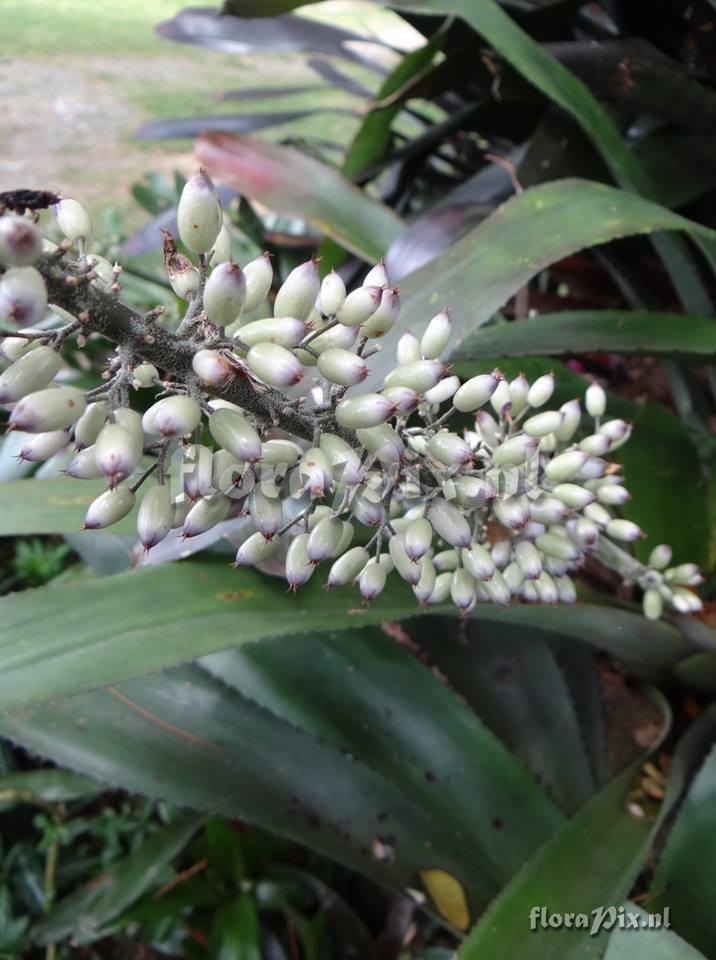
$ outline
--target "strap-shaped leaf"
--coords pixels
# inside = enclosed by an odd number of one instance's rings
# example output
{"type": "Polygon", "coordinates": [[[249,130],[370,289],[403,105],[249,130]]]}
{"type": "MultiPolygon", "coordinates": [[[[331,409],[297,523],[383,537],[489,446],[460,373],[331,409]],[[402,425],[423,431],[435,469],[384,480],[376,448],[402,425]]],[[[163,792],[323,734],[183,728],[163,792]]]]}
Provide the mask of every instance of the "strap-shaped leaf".
{"type": "Polygon", "coordinates": [[[416,883],[422,870],[442,869],[463,886],[473,918],[527,858],[557,829],[563,817],[512,755],[443,682],[393,639],[379,632],[351,631],[326,638],[294,637],[270,642],[262,659],[257,645],[251,657],[224,655],[207,660],[213,675],[196,665],[140,678],[121,685],[0,715],[0,732],[37,753],[110,784],[182,804],[245,819],[289,836],[397,888],[416,883]]]}

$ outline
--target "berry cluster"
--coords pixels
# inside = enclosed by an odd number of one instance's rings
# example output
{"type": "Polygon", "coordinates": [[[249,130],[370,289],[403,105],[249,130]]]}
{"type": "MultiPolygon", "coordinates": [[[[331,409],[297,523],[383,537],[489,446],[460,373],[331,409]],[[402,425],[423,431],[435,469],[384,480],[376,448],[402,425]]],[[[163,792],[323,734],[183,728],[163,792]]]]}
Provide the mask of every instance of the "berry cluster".
{"type": "Polygon", "coordinates": [[[176,529],[190,539],[229,519],[249,515],[255,529],[238,548],[236,565],[258,565],[285,547],[285,576],[294,590],[309,579],[321,563],[328,562],[327,587],[355,583],[366,602],[379,595],[393,570],[411,585],[419,604],[452,603],[465,615],[479,602],[575,602],[573,574],[593,554],[642,587],[645,616],[659,618],[665,603],[680,612],[698,611],[698,570],[691,563],[670,568],[670,549],[656,546],[647,565],[639,564],[622,546],[644,536],[638,526],[618,514],[629,495],[617,467],[606,458],[628,440],[631,427],[621,419],[605,419],[606,394],[596,382],[585,389],[586,432],[579,399],[550,409],[555,380],[549,373],[530,384],[522,374],[509,382],[497,370],[460,382],[443,360],[452,328],[447,309],[432,318],[421,338],[405,332],[397,342],[396,364],[377,391],[356,390],[369,374],[371,357],[397,320],[401,301],[381,262],[370,270],[361,286],[350,293],[335,271],[321,279],[317,260],[301,264],[288,275],[275,294],[272,317],[246,322],[243,317],[266,302],[275,276],[266,254],[241,267],[231,259],[231,239],[212,180],[201,170],[186,184],[178,209],[179,238],[197,263],[179,251],[172,235],[164,232],[165,269],[174,292],[188,303],[184,318],[172,332],[156,325],[158,314],[111,323],[122,269],[87,251],[92,232],[88,215],[76,201],[63,198],[55,208],[56,222],[66,239],[58,246],[43,238],[32,218],[13,214],[0,218],[0,321],[12,326],[0,348],[9,365],[0,376],[0,406],[10,411],[7,429],[27,434],[19,456],[29,461],[57,460],[66,475],[78,479],[105,478],[108,487],[87,509],[85,528],[108,528],[133,510],[138,488],[149,485],[138,507],[138,538],[148,551],[176,529]],[[96,332],[113,338],[118,346],[101,386],[87,393],[68,383],[59,350],[75,334],[81,343],[96,332]],[[130,389],[162,390],[143,416],[130,407],[130,389]],[[470,415],[470,430],[452,431],[445,424],[456,415],[470,415]]]}

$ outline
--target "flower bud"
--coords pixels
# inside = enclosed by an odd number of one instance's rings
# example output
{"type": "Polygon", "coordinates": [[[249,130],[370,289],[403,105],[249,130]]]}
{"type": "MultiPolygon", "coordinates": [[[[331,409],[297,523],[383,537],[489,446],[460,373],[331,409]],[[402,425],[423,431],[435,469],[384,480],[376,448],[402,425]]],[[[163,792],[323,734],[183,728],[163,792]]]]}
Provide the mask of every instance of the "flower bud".
{"type": "Polygon", "coordinates": [[[212,181],[202,168],[188,180],[182,191],[177,210],[177,221],[180,238],[186,247],[194,253],[200,254],[209,252],[216,242],[223,225],[223,217],[220,201],[212,181]]]}
{"type": "Polygon", "coordinates": [[[575,544],[552,533],[545,533],[536,538],[536,547],[545,554],[556,559],[571,562],[575,561],[580,558],[581,553],[579,549],[575,544]]]}
{"type": "Polygon", "coordinates": [[[15,267],[6,271],[0,279],[0,321],[15,323],[17,325],[34,325],[42,320],[47,309],[47,292],[42,275],[33,267],[15,267]]]}
{"type": "Polygon", "coordinates": [[[480,544],[473,542],[469,548],[463,549],[462,556],[464,567],[475,580],[484,581],[490,580],[494,575],[496,567],[493,558],[488,550],[480,544]]]}
{"type": "Polygon", "coordinates": [[[382,337],[392,329],[398,318],[400,310],[400,299],[397,287],[392,289],[383,289],[381,296],[380,303],[375,311],[361,327],[361,334],[367,337],[374,338],[382,337]]]}
{"type": "Polygon", "coordinates": [[[570,533],[575,541],[579,546],[584,548],[593,546],[598,542],[600,533],[599,528],[595,522],[583,516],[575,521],[570,533]]]}
{"type": "Polygon", "coordinates": [[[344,326],[355,327],[365,323],[376,311],[381,303],[383,291],[379,287],[373,286],[362,286],[349,293],[336,315],[336,319],[344,326]]]}
{"type": "Polygon", "coordinates": [[[604,484],[598,488],[596,496],[600,503],[609,506],[620,506],[627,502],[630,498],[630,494],[626,488],[618,484],[604,484]]]}
{"type": "Polygon", "coordinates": [[[448,310],[443,310],[431,319],[420,341],[421,354],[424,359],[438,359],[446,347],[451,333],[452,326],[448,310]]]}
{"type": "Polygon", "coordinates": [[[563,414],[558,411],[553,411],[549,410],[535,415],[527,419],[524,424],[523,428],[526,433],[531,436],[541,438],[553,433],[558,429],[563,420],[563,414]]]}
{"type": "Polygon", "coordinates": [[[461,385],[458,376],[451,376],[445,378],[438,382],[435,387],[425,392],[424,397],[425,401],[431,404],[439,405],[452,398],[461,385]]]}
{"type": "Polygon", "coordinates": [[[582,451],[576,450],[572,450],[558,455],[548,462],[545,467],[545,474],[551,480],[558,483],[563,482],[568,480],[580,471],[584,466],[588,459],[588,455],[582,451]]]}
{"type": "Polygon", "coordinates": [[[266,466],[274,466],[285,465],[290,466],[296,463],[302,454],[302,448],[296,443],[290,440],[278,439],[271,439],[263,443],[261,449],[261,457],[262,463],[266,466]]]}
{"type": "Polygon", "coordinates": [[[486,591],[490,601],[499,605],[506,606],[510,604],[511,594],[509,588],[503,574],[497,569],[492,578],[484,583],[484,588],[486,591]]]}
{"type": "Polygon", "coordinates": [[[90,504],[86,513],[83,528],[93,530],[106,528],[123,519],[133,508],[136,498],[135,494],[130,488],[119,486],[104,492],[90,504]]]}
{"type": "Polygon", "coordinates": [[[259,532],[267,539],[272,539],[281,528],[283,521],[283,508],[282,501],[275,488],[268,484],[262,483],[255,486],[249,497],[249,511],[252,521],[259,532]]]}
{"type": "Polygon", "coordinates": [[[532,502],[530,506],[531,517],[536,522],[544,524],[550,524],[563,522],[567,518],[569,513],[568,509],[562,501],[553,497],[545,496],[541,496],[540,498],[532,502]]]}
{"type": "Polygon", "coordinates": [[[305,338],[309,331],[308,325],[302,320],[291,317],[273,317],[250,322],[240,327],[236,334],[238,340],[250,347],[260,343],[273,343],[286,348],[295,347],[305,338]]]}
{"type": "Polygon", "coordinates": [[[459,558],[457,550],[450,550],[443,551],[433,556],[433,562],[436,568],[440,572],[451,572],[458,568],[459,562],[459,558]]]}
{"type": "Polygon", "coordinates": [[[97,479],[101,477],[102,473],[97,464],[95,454],[96,452],[94,444],[78,451],[64,470],[64,474],[69,477],[76,479],[97,479]]]}
{"type": "Polygon", "coordinates": [[[480,477],[458,476],[454,478],[455,497],[456,502],[461,506],[471,509],[478,507],[484,507],[494,500],[497,495],[497,490],[489,480],[480,477]]]}
{"type": "Polygon", "coordinates": [[[166,439],[185,436],[193,431],[201,421],[201,409],[198,403],[189,397],[176,395],[163,398],[149,408],[145,413],[142,419],[142,426],[145,432],[152,435],[158,435],[166,439]]]}
{"type": "Polygon", "coordinates": [[[222,328],[232,323],[237,319],[246,299],[246,281],[239,265],[231,260],[217,265],[212,271],[206,283],[203,296],[203,308],[210,323],[222,328]]]}
{"type": "Polygon", "coordinates": [[[183,489],[187,498],[193,503],[203,497],[210,495],[213,491],[213,453],[209,448],[199,444],[191,444],[184,448],[181,465],[181,470],[183,489]]]}
{"type": "Polygon", "coordinates": [[[246,285],[246,293],[243,308],[243,312],[249,312],[259,307],[266,299],[271,288],[273,277],[273,270],[269,253],[265,253],[246,264],[243,269],[243,273],[246,285]]]}
{"type": "Polygon", "coordinates": [[[320,520],[317,525],[313,528],[308,536],[306,552],[309,562],[315,565],[330,557],[339,544],[344,534],[342,521],[336,517],[328,516],[320,520]]]}
{"type": "Polygon", "coordinates": [[[599,526],[606,527],[609,522],[613,519],[611,515],[601,504],[595,502],[586,506],[583,511],[584,515],[599,526]]]}
{"type": "Polygon", "coordinates": [[[579,442],[579,448],[593,457],[600,457],[608,451],[611,446],[611,442],[608,437],[600,433],[596,433],[586,437],[579,442]]]}
{"type": "Polygon", "coordinates": [[[452,572],[447,571],[438,574],[435,581],[434,589],[427,602],[431,605],[444,604],[450,595],[452,580],[452,572]]]}
{"type": "Polygon", "coordinates": [[[55,388],[51,387],[27,395],[16,404],[9,418],[9,428],[31,433],[47,432],[70,427],[79,419],[86,407],[86,402],[82,391],[72,387],[63,386],[55,388]]]}
{"type": "Polygon", "coordinates": [[[246,539],[240,546],[236,555],[235,564],[237,566],[254,565],[267,559],[273,555],[278,549],[280,542],[280,538],[276,537],[270,540],[265,539],[260,532],[255,532],[246,539]]]}
{"type": "Polygon", "coordinates": [[[555,384],[553,374],[549,373],[540,377],[530,386],[527,396],[527,402],[531,407],[535,408],[543,406],[551,397],[553,393],[555,384]]]}
{"type": "Polygon", "coordinates": [[[471,542],[471,534],[469,525],[465,518],[458,508],[441,497],[437,497],[431,502],[428,513],[428,518],[438,536],[451,545],[457,547],[468,547],[471,542]]]}
{"type": "Polygon", "coordinates": [[[555,431],[555,436],[558,442],[564,444],[569,443],[576,432],[581,419],[581,411],[579,399],[574,399],[565,403],[560,407],[560,411],[563,415],[563,419],[560,425],[555,431]]]}
{"type": "Polygon", "coordinates": [[[405,553],[411,561],[415,562],[421,559],[431,547],[433,535],[433,530],[429,521],[423,518],[419,518],[411,521],[405,530],[404,541],[404,545],[405,553]]]}
{"type": "Polygon", "coordinates": [[[525,434],[517,434],[501,443],[495,448],[492,459],[494,466],[500,467],[509,466],[518,466],[522,464],[537,451],[538,440],[525,434]]]}
{"type": "Polygon", "coordinates": [[[421,360],[420,342],[411,332],[407,331],[399,338],[396,350],[396,358],[398,366],[402,366],[421,360]]]}
{"type": "Polygon", "coordinates": [[[123,427],[115,423],[107,423],[103,427],[98,436],[95,446],[95,460],[98,468],[107,479],[111,488],[115,486],[134,472],[142,456],[142,446],[130,432],[123,427]]]}
{"type": "Polygon", "coordinates": [[[321,283],[317,260],[313,259],[301,264],[292,270],[278,291],[274,305],[274,317],[292,317],[306,321],[311,313],[320,290],[321,283]]]}
{"type": "Polygon", "coordinates": [[[451,466],[461,467],[471,463],[473,459],[472,451],[465,441],[456,434],[446,430],[441,430],[432,436],[428,443],[428,450],[435,460],[446,466],[451,466]]]}
{"type": "Polygon", "coordinates": [[[328,380],[333,383],[349,387],[360,383],[368,376],[368,367],[364,359],[349,351],[336,348],[331,348],[320,354],[317,363],[319,371],[328,380]]]}
{"type": "Polygon", "coordinates": [[[182,529],[183,538],[188,539],[205,533],[227,518],[233,501],[221,492],[215,492],[209,496],[198,500],[191,508],[187,514],[182,529]]]}
{"type": "Polygon", "coordinates": [[[697,565],[692,563],[687,563],[676,566],[666,571],[666,578],[669,582],[687,586],[694,586],[702,582],[702,578],[697,565]]]}
{"type": "Polygon", "coordinates": [[[232,376],[234,372],[232,366],[221,351],[207,349],[201,349],[192,357],[192,368],[201,381],[210,386],[219,387],[225,384],[232,376]]]}
{"type": "Polygon", "coordinates": [[[335,413],[337,422],[342,426],[354,429],[376,426],[383,423],[393,415],[396,409],[394,404],[388,397],[375,393],[366,393],[358,396],[345,398],[338,403],[335,413]]]}
{"type": "Polygon", "coordinates": [[[514,550],[515,560],[521,572],[525,578],[534,580],[540,577],[543,568],[541,555],[534,545],[526,539],[515,544],[514,550]]]}
{"type": "Polygon", "coordinates": [[[23,445],[17,456],[18,461],[42,462],[47,461],[67,445],[70,440],[69,433],[65,430],[57,430],[31,435],[23,445]]]}
{"type": "Polygon", "coordinates": [[[74,433],[74,440],[76,449],[81,450],[94,444],[107,419],[109,407],[106,401],[97,401],[88,405],[85,411],[75,424],[74,433]]]}
{"type": "Polygon", "coordinates": [[[320,291],[320,300],[321,310],[324,315],[331,317],[336,315],[346,298],[346,287],[344,282],[340,275],[333,271],[322,280],[320,291]]]}
{"type": "Polygon", "coordinates": [[[385,387],[401,386],[408,387],[422,394],[436,386],[445,373],[446,367],[438,360],[421,360],[409,364],[398,366],[385,377],[384,383],[385,387]]]}
{"type": "Polygon", "coordinates": [[[529,382],[523,373],[519,373],[517,377],[511,381],[509,385],[510,391],[511,409],[511,413],[513,417],[518,415],[523,410],[527,403],[527,398],[529,390],[529,382]]]}
{"type": "Polygon", "coordinates": [[[166,537],[171,529],[174,516],[174,509],[169,488],[163,484],[156,484],[146,493],[139,506],[137,521],[138,537],[147,551],[160,542],[166,537]]]}
{"type": "Polygon", "coordinates": [[[493,502],[492,507],[495,516],[499,522],[510,529],[521,529],[529,522],[531,515],[529,502],[525,496],[514,496],[504,500],[497,500],[493,502]]]}
{"type": "Polygon", "coordinates": [[[218,235],[210,254],[210,262],[213,268],[217,265],[232,260],[232,242],[231,233],[227,225],[226,221],[224,221],[218,235]]]}
{"type": "Polygon", "coordinates": [[[373,427],[358,429],[356,432],[359,442],[385,466],[396,463],[402,460],[405,454],[405,447],[398,433],[390,425],[384,424],[373,427]]]}
{"type": "Polygon", "coordinates": [[[360,457],[352,447],[345,441],[333,434],[327,433],[321,433],[319,444],[321,450],[325,455],[330,465],[331,475],[334,480],[346,486],[353,486],[363,481],[365,472],[361,465],[360,457]]]}
{"type": "Polygon", "coordinates": [[[370,559],[368,552],[364,547],[358,546],[346,552],[335,561],[329,572],[326,586],[330,588],[341,586],[353,581],[360,573],[370,559]]]}
{"type": "Polygon", "coordinates": [[[286,387],[300,382],[304,375],[303,366],[297,357],[287,349],[274,343],[260,343],[251,347],[246,358],[249,366],[257,376],[261,378],[264,382],[277,387],[286,387]]]}
{"type": "Polygon", "coordinates": [[[540,601],[549,604],[557,604],[559,597],[557,586],[551,575],[545,570],[540,577],[535,582],[535,584],[540,601]]]}
{"type": "Polygon", "coordinates": [[[285,575],[290,587],[294,591],[309,580],[316,567],[310,563],[307,556],[307,546],[309,535],[305,533],[301,533],[292,540],[287,550],[285,565],[285,575]]]}
{"type": "Polygon", "coordinates": [[[475,411],[488,401],[497,388],[500,379],[494,374],[481,374],[470,379],[462,385],[453,397],[453,405],[461,412],[465,413],[475,411]]]}
{"type": "Polygon", "coordinates": [[[388,285],[389,281],[386,267],[383,258],[378,263],[373,266],[368,272],[365,277],[362,284],[364,286],[371,286],[384,287],[388,285]]]}
{"type": "Polygon", "coordinates": [[[0,375],[0,404],[7,404],[16,402],[28,394],[46,387],[53,379],[59,370],[62,362],[58,352],[49,347],[39,345],[36,349],[24,354],[0,375]]]}
{"type": "Polygon", "coordinates": [[[465,569],[458,569],[451,574],[450,591],[452,601],[462,614],[466,615],[475,604],[477,591],[475,579],[465,569]]]}
{"type": "Polygon", "coordinates": [[[593,417],[600,417],[604,414],[606,407],[606,394],[603,388],[597,383],[591,383],[585,392],[585,406],[589,414],[593,417]]]}
{"type": "Polygon", "coordinates": [[[358,585],[362,596],[364,600],[369,602],[380,594],[385,587],[386,579],[386,570],[381,564],[376,562],[375,559],[370,559],[358,576],[358,585]]]}
{"type": "Polygon", "coordinates": [[[210,416],[208,423],[211,434],[219,446],[231,453],[237,460],[254,463],[260,460],[262,450],[260,437],[256,431],[240,412],[224,408],[216,409],[210,416]]]}
{"type": "MultiPolygon", "coordinates": [[[[40,339],[30,339],[23,337],[6,337],[0,343],[0,354],[11,363],[15,362],[26,353],[38,348],[40,345],[40,339]]],[[[36,333],[41,331],[30,328],[26,328],[25,332],[30,333],[36,333]]]]}
{"type": "Polygon", "coordinates": [[[590,503],[594,502],[595,496],[592,492],[577,484],[571,483],[557,484],[551,492],[553,496],[562,501],[564,504],[572,509],[580,510],[590,503]]]}
{"type": "Polygon", "coordinates": [[[662,570],[669,566],[672,556],[672,551],[671,547],[665,544],[660,544],[653,548],[649,556],[648,565],[657,570],[662,570]]]}
{"type": "Polygon", "coordinates": [[[58,225],[65,237],[73,242],[81,240],[88,241],[92,235],[92,223],[85,209],[78,201],[68,198],[62,198],[54,207],[56,217],[58,225]]]}
{"type": "Polygon", "coordinates": [[[6,216],[0,219],[0,262],[11,267],[24,267],[33,265],[42,254],[42,238],[36,226],[24,217],[6,216]]]}
{"type": "Polygon", "coordinates": [[[500,380],[494,392],[490,398],[490,404],[499,417],[503,417],[511,412],[512,402],[511,392],[508,383],[504,380],[500,380]]]}
{"type": "Polygon", "coordinates": [[[421,569],[419,565],[410,558],[406,551],[406,539],[404,533],[399,533],[392,536],[388,541],[389,553],[396,570],[401,577],[413,586],[418,583],[421,575],[421,569]]]}
{"type": "Polygon", "coordinates": [[[308,490],[313,497],[322,498],[331,489],[332,483],[330,464],[327,458],[319,448],[314,447],[308,449],[303,455],[299,463],[298,470],[303,489],[308,490]]]}
{"type": "Polygon", "coordinates": [[[132,372],[133,377],[132,384],[135,389],[139,389],[152,387],[158,382],[159,376],[157,369],[152,363],[144,362],[135,366],[132,372]]]}

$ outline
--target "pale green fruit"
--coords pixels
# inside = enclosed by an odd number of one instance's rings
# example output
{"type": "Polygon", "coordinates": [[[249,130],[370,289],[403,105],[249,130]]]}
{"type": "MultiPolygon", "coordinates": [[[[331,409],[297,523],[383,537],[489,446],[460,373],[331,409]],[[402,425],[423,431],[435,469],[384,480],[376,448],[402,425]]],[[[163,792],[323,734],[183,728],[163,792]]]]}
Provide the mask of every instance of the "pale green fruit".
{"type": "Polygon", "coordinates": [[[162,484],[158,484],[149,489],[141,501],[138,512],[137,523],[138,537],[147,551],[160,542],[166,537],[171,529],[174,518],[174,506],[171,501],[171,495],[168,486],[162,484]]]}
{"type": "Polygon", "coordinates": [[[65,237],[73,242],[80,240],[88,241],[92,235],[92,225],[89,215],[79,202],[70,198],[62,198],[55,206],[55,213],[58,225],[65,237]]]}
{"type": "Polygon", "coordinates": [[[208,320],[213,324],[222,328],[230,324],[237,319],[246,299],[246,281],[239,265],[231,260],[218,265],[212,271],[206,283],[203,296],[203,307],[208,320]]]}
{"type": "Polygon", "coordinates": [[[244,265],[243,271],[246,284],[246,296],[243,308],[243,312],[249,312],[259,307],[266,299],[271,288],[273,277],[273,270],[269,254],[265,253],[244,265]]]}
{"type": "Polygon", "coordinates": [[[103,529],[110,526],[124,518],[133,508],[136,498],[134,492],[127,487],[118,486],[103,493],[91,503],[85,516],[84,528],[92,530],[97,529],[103,529]]]}
{"type": "Polygon", "coordinates": [[[337,348],[330,348],[321,353],[317,361],[318,369],[325,378],[333,383],[349,387],[360,383],[368,376],[368,367],[364,359],[349,351],[337,348]]]}
{"type": "Polygon", "coordinates": [[[303,533],[295,537],[290,544],[286,555],[285,570],[286,578],[292,590],[304,584],[312,575],[315,569],[315,565],[309,559],[307,551],[309,534],[303,533]]]}
{"type": "Polygon", "coordinates": [[[294,385],[302,380],[304,375],[304,369],[299,359],[287,349],[275,343],[258,343],[251,347],[246,358],[248,364],[252,371],[266,383],[278,387],[285,387],[294,385]]]}
{"type": "Polygon", "coordinates": [[[474,411],[486,403],[495,391],[500,381],[494,374],[481,374],[470,379],[459,388],[453,398],[453,404],[458,411],[466,413],[474,411]]]}
{"type": "Polygon", "coordinates": [[[86,401],[82,392],[76,388],[63,386],[55,388],[47,388],[28,395],[18,402],[10,415],[9,422],[11,428],[31,433],[38,433],[67,428],[73,425],[82,415],[86,408],[86,401]]]}
{"type": "Polygon", "coordinates": [[[208,423],[210,431],[218,445],[228,451],[239,461],[254,463],[260,460],[262,451],[260,437],[256,431],[240,412],[225,408],[219,408],[210,415],[208,423]]]}
{"type": "Polygon", "coordinates": [[[160,400],[147,410],[142,419],[142,425],[145,432],[152,435],[158,435],[166,439],[185,436],[193,431],[201,421],[201,409],[198,403],[189,397],[183,396],[170,396],[160,400]]]}
{"type": "Polygon", "coordinates": [[[182,537],[189,538],[200,535],[211,529],[227,517],[232,505],[232,500],[220,492],[216,492],[211,495],[197,501],[191,508],[187,514],[182,529],[182,537]]]}
{"type": "Polygon", "coordinates": [[[47,309],[47,293],[44,281],[41,275],[34,267],[14,267],[6,271],[0,279],[0,321],[21,326],[35,325],[43,319],[47,309]]]}
{"type": "Polygon", "coordinates": [[[33,265],[42,254],[42,238],[36,226],[31,222],[23,217],[11,216],[0,217],[0,262],[11,267],[24,267],[33,265]]]}
{"type": "Polygon", "coordinates": [[[211,179],[203,169],[188,180],[183,189],[177,209],[177,221],[180,238],[188,249],[197,254],[208,253],[214,245],[223,225],[223,217],[220,201],[211,179]]]}
{"type": "Polygon", "coordinates": [[[328,574],[327,587],[333,587],[342,586],[351,582],[358,576],[370,559],[368,552],[364,547],[358,546],[346,552],[335,561],[328,574]]]}
{"type": "Polygon", "coordinates": [[[47,346],[39,346],[35,349],[24,354],[0,375],[0,404],[7,404],[16,402],[28,394],[42,389],[49,385],[63,364],[58,352],[47,346]]]}
{"type": "Polygon", "coordinates": [[[343,325],[350,327],[357,327],[364,323],[373,315],[380,305],[382,297],[382,291],[379,287],[371,286],[363,286],[349,293],[336,315],[336,319],[343,325]]]}
{"type": "Polygon", "coordinates": [[[260,343],[274,343],[286,348],[295,347],[305,338],[309,331],[308,325],[303,321],[293,317],[275,317],[253,321],[240,327],[236,334],[236,338],[242,343],[250,347],[260,343]]]}
{"type": "Polygon", "coordinates": [[[278,290],[274,304],[274,317],[293,317],[306,322],[314,307],[321,285],[317,260],[310,260],[294,268],[278,290]]]}

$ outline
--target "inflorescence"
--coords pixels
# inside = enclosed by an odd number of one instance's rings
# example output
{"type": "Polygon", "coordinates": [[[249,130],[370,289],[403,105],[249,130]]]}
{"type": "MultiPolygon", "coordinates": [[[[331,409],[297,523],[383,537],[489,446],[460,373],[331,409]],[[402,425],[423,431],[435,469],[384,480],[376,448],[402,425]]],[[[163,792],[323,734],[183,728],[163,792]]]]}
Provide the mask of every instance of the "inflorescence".
{"type": "Polygon", "coordinates": [[[93,227],[77,201],[63,198],[55,207],[56,222],[66,239],[58,246],[43,237],[33,217],[13,213],[0,217],[0,319],[7,327],[0,349],[9,365],[0,376],[0,405],[10,412],[7,428],[27,434],[19,456],[32,462],[57,458],[70,478],[107,480],[107,489],[88,507],[84,527],[103,530],[132,511],[139,488],[147,484],[136,518],[139,538],[148,551],[175,530],[192,539],[228,519],[249,515],[254,528],[237,550],[236,565],[259,565],[285,546],[285,576],[293,590],[307,582],[321,562],[328,566],[326,587],[355,583],[366,602],[378,597],[392,571],[410,584],[420,605],[452,603],[465,615],[479,602],[575,602],[574,574],[592,554],[642,589],[645,616],[658,619],[665,605],[686,614],[702,606],[692,589],[701,579],[693,563],[670,567],[671,549],[658,545],[642,565],[623,547],[645,535],[636,524],[618,515],[629,495],[617,466],[607,458],[629,439],[631,425],[605,416],[606,394],[596,382],[585,388],[586,427],[578,398],[551,409],[554,379],[549,373],[530,384],[522,374],[508,382],[497,369],[461,383],[443,360],[452,328],[447,309],[435,315],[420,338],[406,331],[397,342],[396,362],[378,390],[360,391],[381,338],[394,327],[400,311],[399,290],[391,285],[381,261],[351,293],[335,271],[321,279],[315,258],[293,269],[275,295],[272,318],[243,320],[267,300],[275,276],[266,254],[242,266],[231,259],[231,239],[212,180],[201,170],[186,184],[178,209],[178,236],[197,262],[180,253],[170,232],[164,235],[165,270],[173,291],[189,305],[175,331],[159,325],[160,309],[141,316],[119,302],[121,268],[88,251],[93,227]],[[86,393],[70,383],[59,352],[69,336],[82,346],[93,333],[113,339],[118,346],[102,385],[86,393]],[[131,390],[162,391],[143,416],[131,408],[131,390]],[[450,430],[448,421],[459,414],[470,415],[470,430],[450,430]]]}

